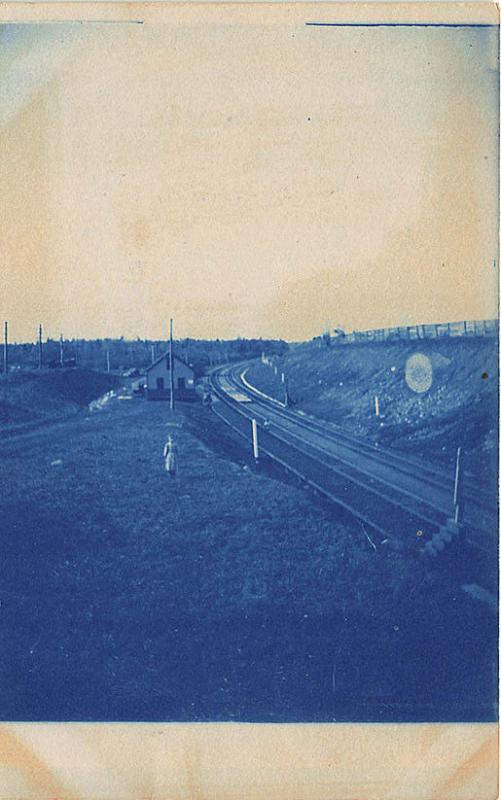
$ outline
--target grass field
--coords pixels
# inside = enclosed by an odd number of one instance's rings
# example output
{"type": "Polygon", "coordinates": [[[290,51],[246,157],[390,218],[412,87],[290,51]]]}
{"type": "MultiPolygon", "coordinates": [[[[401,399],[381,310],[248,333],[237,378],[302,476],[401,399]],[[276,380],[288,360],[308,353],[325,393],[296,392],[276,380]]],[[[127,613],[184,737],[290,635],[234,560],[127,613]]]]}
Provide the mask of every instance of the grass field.
{"type": "Polygon", "coordinates": [[[101,412],[86,413],[2,440],[0,522],[3,552],[0,564],[0,681],[2,688],[0,715],[3,719],[352,720],[490,719],[494,716],[496,617],[461,590],[446,560],[430,569],[396,549],[373,549],[357,524],[264,463],[256,472],[249,454],[209,411],[198,405],[180,407],[173,418],[164,403],[114,399],[101,412]],[[169,431],[179,447],[179,475],[173,480],[163,471],[162,448],[169,431]]]}

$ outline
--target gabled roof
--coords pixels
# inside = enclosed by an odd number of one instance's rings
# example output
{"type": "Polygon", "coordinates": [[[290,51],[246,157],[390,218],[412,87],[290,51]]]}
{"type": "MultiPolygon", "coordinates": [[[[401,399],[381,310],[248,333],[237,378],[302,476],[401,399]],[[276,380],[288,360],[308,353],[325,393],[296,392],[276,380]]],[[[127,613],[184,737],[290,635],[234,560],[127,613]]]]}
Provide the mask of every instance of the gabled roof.
{"type": "MultiPolygon", "coordinates": [[[[169,351],[167,351],[149,366],[146,368],[146,372],[150,371],[153,368],[162,362],[165,358],[169,359],[169,351]]],[[[185,366],[192,371],[194,371],[193,367],[182,358],[173,353],[173,359],[181,363],[185,366]]]]}

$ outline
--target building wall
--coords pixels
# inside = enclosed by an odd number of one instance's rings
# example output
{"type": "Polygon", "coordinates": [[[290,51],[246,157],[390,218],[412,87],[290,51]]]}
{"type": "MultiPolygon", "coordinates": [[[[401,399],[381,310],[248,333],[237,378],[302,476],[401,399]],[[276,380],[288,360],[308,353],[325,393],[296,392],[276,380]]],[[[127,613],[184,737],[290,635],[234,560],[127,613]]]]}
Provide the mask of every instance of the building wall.
{"type": "MultiPolygon", "coordinates": [[[[169,359],[168,354],[160,361],[151,367],[147,372],[147,395],[148,399],[168,399],[170,392],[170,382],[169,359]],[[159,386],[159,381],[164,383],[159,386]]],[[[194,375],[194,371],[182,362],[174,358],[174,384],[175,396],[182,398],[190,399],[191,395],[195,396],[194,375]]]]}

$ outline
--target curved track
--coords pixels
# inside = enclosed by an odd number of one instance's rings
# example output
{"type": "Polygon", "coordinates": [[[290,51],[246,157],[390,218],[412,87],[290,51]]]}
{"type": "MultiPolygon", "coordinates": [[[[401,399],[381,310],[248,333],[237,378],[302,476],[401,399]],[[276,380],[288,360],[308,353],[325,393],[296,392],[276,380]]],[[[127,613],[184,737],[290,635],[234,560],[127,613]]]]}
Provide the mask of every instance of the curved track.
{"type": "MultiPolygon", "coordinates": [[[[420,544],[427,540],[453,513],[453,477],[435,467],[382,448],[350,435],[333,425],[287,409],[279,402],[262,394],[244,379],[247,363],[216,369],[209,378],[216,399],[213,407],[215,412],[250,443],[251,437],[250,419],[257,420],[260,451],[284,466],[383,536],[395,537],[420,544]]],[[[491,544],[496,511],[495,503],[476,487],[465,486],[464,520],[469,536],[480,547],[487,545],[487,536],[491,544]]]]}

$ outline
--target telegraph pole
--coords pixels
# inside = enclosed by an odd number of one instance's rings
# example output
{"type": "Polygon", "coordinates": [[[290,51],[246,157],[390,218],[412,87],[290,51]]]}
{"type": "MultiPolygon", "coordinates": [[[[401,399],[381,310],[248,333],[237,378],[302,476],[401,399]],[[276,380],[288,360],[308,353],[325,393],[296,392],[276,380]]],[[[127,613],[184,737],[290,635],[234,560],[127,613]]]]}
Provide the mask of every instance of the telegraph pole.
{"type": "Polygon", "coordinates": [[[285,407],[290,407],[291,403],[290,401],[289,388],[288,380],[284,375],[284,389],[285,393],[284,402],[285,407]]]}
{"type": "Polygon", "coordinates": [[[63,339],[63,335],[61,332],[60,337],[60,343],[59,341],[60,349],[60,365],[62,369],[64,366],[64,350],[63,339]]]}
{"type": "Polygon", "coordinates": [[[38,341],[38,357],[39,355],[38,362],[39,360],[38,367],[40,369],[42,369],[43,363],[43,356],[42,333],[42,324],[39,324],[38,341]]]}
{"type": "Polygon", "coordinates": [[[4,374],[8,374],[8,323],[9,322],[5,321],[4,326],[4,351],[3,355],[4,365],[4,374]]]}
{"type": "Polygon", "coordinates": [[[170,410],[174,411],[175,406],[174,397],[174,369],[173,346],[173,321],[171,317],[170,322],[170,337],[169,360],[170,386],[170,410]]]}

